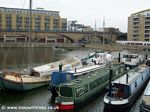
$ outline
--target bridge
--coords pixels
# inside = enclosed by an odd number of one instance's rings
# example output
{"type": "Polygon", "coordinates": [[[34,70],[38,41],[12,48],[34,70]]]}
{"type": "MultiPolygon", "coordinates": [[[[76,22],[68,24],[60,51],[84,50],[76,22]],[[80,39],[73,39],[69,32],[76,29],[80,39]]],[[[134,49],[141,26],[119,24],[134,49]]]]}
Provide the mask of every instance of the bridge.
{"type": "MultiPolygon", "coordinates": [[[[105,31],[105,35],[103,32],[32,32],[32,39],[33,41],[44,42],[54,42],[71,43],[83,42],[88,43],[104,43],[102,42],[109,43],[113,43],[115,42],[117,38],[117,34],[116,33],[106,32],[105,31]]],[[[1,32],[0,35],[0,39],[1,43],[3,41],[28,41],[29,37],[29,33],[27,32],[1,32]]]]}

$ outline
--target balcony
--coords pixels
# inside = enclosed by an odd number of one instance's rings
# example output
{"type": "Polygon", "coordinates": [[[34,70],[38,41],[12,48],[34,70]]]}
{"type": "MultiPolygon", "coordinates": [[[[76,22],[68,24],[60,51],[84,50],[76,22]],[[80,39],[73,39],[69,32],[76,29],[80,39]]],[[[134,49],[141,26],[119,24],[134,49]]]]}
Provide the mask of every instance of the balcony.
{"type": "Polygon", "coordinates": [[[149,30],[150,28],[150,26],[145,26],[145,30],[149,30]]]}
{"type": "Polygon", "coordinates": [[[139,22],[139,18],[133,18],[133,22],[139,22]]]}
{"type": "Polygon", "coordinates": [[[139,26],[133,26],[133,30],[138,30],[139,28],[139,26]]]}
{"type": "Polygon", "coordinates": [[[145,34],[144,36],[145,38],[149,38],[150,36],[149,34],[145,34]]]}

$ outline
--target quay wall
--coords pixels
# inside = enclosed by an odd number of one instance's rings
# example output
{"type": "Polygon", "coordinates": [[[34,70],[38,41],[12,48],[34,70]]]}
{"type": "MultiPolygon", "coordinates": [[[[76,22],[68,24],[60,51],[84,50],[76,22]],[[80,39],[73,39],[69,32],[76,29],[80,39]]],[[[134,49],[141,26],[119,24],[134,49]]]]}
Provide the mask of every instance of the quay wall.
{"type": "MultiPolygon", "coordinates": [[[[52,43],[32,43],[32,45],[30,46],[35,47],[50,47],[54,46],[58,48],[62,48],[70,50],[76,49],[80,49],[82,48],[87,49],[91,48],[89,49],[99,49],[109,51],[117,51],[126,50],[130,50],[137,51],[135,50],[142,51],[150,51],[150,46],[144,46],[134,45],[130,45],[114,44],[105,44],[105,45],[98,43],[100,44],[84,44],[68,43],[69,44],[65,43],[58,44],[54,43],[56,44],[52,43]]],[[[5,48],[9,47],[7,48],[12,47],[28,47],[29,45],[29,43],[25,43],[19,42],[21,43],[17,42],[16,43],[12,42],[9,42],[11,43],[7,42],[5,43],[1,42],[0,44],[0,48],[4,48],[7,47],[5,48]]]]}

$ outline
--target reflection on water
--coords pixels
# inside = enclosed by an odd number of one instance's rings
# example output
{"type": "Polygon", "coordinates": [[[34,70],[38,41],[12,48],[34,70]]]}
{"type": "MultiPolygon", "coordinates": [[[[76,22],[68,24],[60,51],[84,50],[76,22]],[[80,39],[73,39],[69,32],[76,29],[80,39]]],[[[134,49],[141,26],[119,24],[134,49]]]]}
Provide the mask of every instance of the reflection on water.
{"type": "MultiPolygon", "coordinates": [[[[48,103],[51,96],[50,91],[48,91],[47,86],[45,87],[39,88],[31,91],[25,92],[19,92],[5,91],[1,91],[0,89],[0,112],[2,111],[1,107],[5,106],[6,108],[9,107],[15,107],[19,108],[19,105],[22,109],[7,109],[3,110],[5,112],[58,112],[54,110],[53,110],[52,106],[48,103]],[[30,108],[25,108],[23,109],[23,107],[33,107],[33,109],[30,108]],[[34,109],[34,108],[38,107],[40,109],[34,109]]],[[[32,50],[32,61],[33,65],[39,65],[54,61],[61,59],[64,57],[72,56],[83,57],[90,53],[94,51],[95,50],[82,50],[72,51],[64,54],[59,51],[54,51],[50,48],[35,48],[33,49],[32,50]]],[[[15,68],[23,66],[27,64],[27,48],[8,48],[10,49],[5,48],[4,49],[0,49],[0,57],[1,69],[3,69],[5,67],[10,67],[15,68]]],[[[90,102],[83,107],[79,109],[74,111],[75,112],[103,112],[104,103],[103,102],[104,93],[96,97],[96,99],[90,102]]],[[[139,98],[131,110],[128,111],[133,112],[138,112],[139,110],[139,103],[141,98],[139,98]]],[[[117,57],[119,52],[112,53],[117,57]]]]}
{"type": "MultiPolygon", "coordinates": [[[[28,62],[28,48],[0,48],[0,62],[1,66],[0,64],[0,69],[9,68],[9,69],[14,68],[25,68],[27,66],[28,62]]],[[[53,51],[52,48],[32,48],[32,54],[31,59],[32,65],[30,66],[34,66],[43,64],[51,62],[56,61],[63,58],[64,57],[63,54],[59,54],[61,53],[57,51],[53,51]]]]}

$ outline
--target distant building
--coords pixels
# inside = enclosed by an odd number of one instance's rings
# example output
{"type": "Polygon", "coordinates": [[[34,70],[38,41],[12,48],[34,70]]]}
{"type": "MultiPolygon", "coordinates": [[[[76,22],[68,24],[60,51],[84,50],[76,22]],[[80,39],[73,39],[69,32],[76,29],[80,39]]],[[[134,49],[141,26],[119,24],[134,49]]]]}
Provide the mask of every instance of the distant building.
{"type": "Polygon", "coordinates": [[[132,13],[130,17],[128,17],[128,41],[150,41],[150,9],[146,9],[148,10],[144,10],[133,14],[132,13]]]}
{"type": "MultiPolygon", "coordinates": [[[[67,29],[67,19],[65,18],[61,18],[59,14],[59,11],[52,11],[46,10],[39,8],[41,9],[37,8],[39,9],[33,9],[32,12],[32,31],[35,32],[41,32],[62,31],[66,31],[67,29]]],[[[29,9],[25,9],[13,8],[0,7],[0,31],[3,32],[25,32],[29,30],[29,9]]]]}
{"type": "Polygon", "coordinates": [[[94,30],[90,27],[92,26],[86,26],[83,24],[78,24],[76,20],[72,21],[68,21],[68,31],[73,32],[91,32],[94,30]]]}

